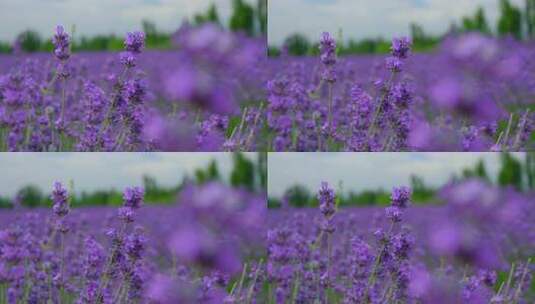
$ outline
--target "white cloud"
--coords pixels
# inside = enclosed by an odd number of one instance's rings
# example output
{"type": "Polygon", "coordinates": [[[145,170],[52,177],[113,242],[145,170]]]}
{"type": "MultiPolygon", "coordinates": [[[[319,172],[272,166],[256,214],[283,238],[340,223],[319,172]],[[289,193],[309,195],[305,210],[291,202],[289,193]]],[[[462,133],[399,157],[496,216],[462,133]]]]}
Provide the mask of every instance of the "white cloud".
{"type": "MultiPolygon", "coordinates": [[[[437,34],[445,32],[453,21],[459,21],[463,16],[474,13],[478,5],[483,7],[491,24],[495,24],[498,17],[498,0],[481,0],[457,1],[453,4],[448,0],[332,0],[270,0],[269,5],[268,39],[270,44],[280,44],[289,34],[300,33],[307,35],[310,39],[317,40],[321,32],[327,31],[335,33],[342,29],[345,38],[350,37],[356,39],[381,36],[390,37],[409,34],[409,23],[418,22],[430,33],[437,34]]],[[[523,8],[524,0],[512,0],[511,2],[523,8]]]]}

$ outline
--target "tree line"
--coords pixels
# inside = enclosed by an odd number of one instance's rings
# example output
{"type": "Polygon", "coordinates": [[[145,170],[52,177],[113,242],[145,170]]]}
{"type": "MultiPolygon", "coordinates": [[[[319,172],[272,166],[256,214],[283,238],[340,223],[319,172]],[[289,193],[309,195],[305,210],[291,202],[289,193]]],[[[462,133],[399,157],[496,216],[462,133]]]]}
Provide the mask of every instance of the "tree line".
{"type": "MultiPolygon", "coordinates": [[[[171,204],[176,202],[177,195],[186,185],[195,184],[201,185],[211,182],[219,182],[224,183],[235,188],[242,189],[252,192],[265,193],[267,184],[267,153],[258,153],[256,159],[252,160],[241,153],[233,153],[233,166],[228,176],[223,176],[220,172],[218,163],[213,159],[205,168],[200,168],[195,171],[193,175],[184,177],[177,185],[169,187],[164,186],[158,183],[157,179],[152,176],[147,175],[143,176],[143,185],[145,192],[145,201],[149,204],[171,204]]],[[[50,197],[50,193],[44,191],[39,187],[35,185],[26,185],[17,191],[15,197],[0,196],[0,208],[14,208],[20,206],[32,208],[39,207],[50,207],[52,204],[50,197]]],[[[104,189],[88,192],[83,190],[80,194],[73,190],[71,196],[72,200],[71,203],[73,207],[92,206],[120,206],[122,203],[122,189],[104,189]]],[[[74,189],[72,181],[69,188],[74,189]]]]}
{"type": "MultiPolygon", "coordinates": [[[[525,154],[524,158],[520,159],[508,153],[501,154],[500,159],[500,169],[496,176],[490,176],[484,162],[480,160],[472,167],[463,169],[460,174],[452,176],[451,182],[461,182],[468,179],[476,178],[501,187],[511,187],[519,191],[526,192],[535,192],[535,152],[525,154]]],[[[390,202],[390,189],[368,189],[358,192],[352,191],[344,192],[343,185],[338,185],[337,197],[340,206],[347,207],[378,206],[387,206],[390,202]]],[[[287,189],[282,197],[269,197],[268,202],[269,208],[275,208],[285,205],[296,207],[318,207],[318,201],[315,193],[310,191],[305,186],[297,184],[292,186],[287,189]]],[[[420,205],[434,204],[439,203],[437,196],[439,189],[426,184],[424,179],[416,175],[410,176],[410,186],[413,192],[412,198],[414,203],[420,205]]]]}
{"type": "MultiPolygon", "coordinates": [[[[267,34],[267,0],[257,0],[255,4],[250,4],[242,0],[232,0],[232,14],[227,24],[224,24],[220,17],[217,7],[214,3],[210,5],[206,11],[196,14],[190,19],[183,22],[194,26],[198,26],[207,23],[214,23],[226,28],[235,32],[240,32],[252,37],[265,37],[267,34]]],[[[23,32],[18,35],[14,43],[4,42],[0,42],[0,53],[25,52],[50,52],[54,49],[50,38],[43,38],[37,31],[29,29],[23,32]]],[[[71,33],[74,33],[74,38],[71,46],[73,51],[118,51],[123,50],[124,38],[112,34],[106,35],[98,35],[91,37],[82,36],[76,39],[76,27],[70,29],[71,33]]],[[[146,35],[146,47],[149,49],[170,49],[172,46],[172,39],[173,33],[169,33],[158,29],[154,23],[145,19],[142,23],[142,28],[146,35]]]]}
{"type": "MultiPolygon", "coordinates": [[[[424,27],[417,23],[409,24],[411,36],[413,41],[413,50],[417,52],[423,52],[432,50],[446,37],[452,35],[469,32],[479,32],[485,35],[496,37],[512,37],[518,40],[535,40],[535,0],[525,0],[524,7],[520,7],[513,4],[508,0],[499,0],[499,18],[496,25],[493,28],[488,20],[484,9],[480,6],[473,14],[463,17],[460,22],[451,24],[447,32],[441,35],[433,35],[426,33],[424,27]]],[[[391,41],[383,38],[369,38],[358,40],[351,39],[347,42],[343,42],[343,32],[338,34],[339,41],[338,50],[339,55],[356,54],[381,54],[388,53],[391,45],[391,41]]],[[[289,36],[284,42],[282,49],[275,46],[270,46],[269,53],[272,56],[277,56],[284,52],[293,56],[313,55],[315,56],[319,54],[318,43],[313,43],[304,35],[297,33],[289,36]]]]}

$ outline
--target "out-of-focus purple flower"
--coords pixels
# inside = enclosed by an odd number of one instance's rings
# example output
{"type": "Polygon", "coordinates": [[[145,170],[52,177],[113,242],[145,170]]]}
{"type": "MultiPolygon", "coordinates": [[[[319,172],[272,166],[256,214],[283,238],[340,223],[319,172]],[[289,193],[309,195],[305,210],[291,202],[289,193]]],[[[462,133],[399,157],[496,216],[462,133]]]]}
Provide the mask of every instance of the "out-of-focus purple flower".
{"type": "Polygon", "coordinates": [[[435,102],[440,107],[452,109],[460,102],[463,95],[463,88],[461,83],[457,79],[451,78],[446,78],[448,79],[443,79],[432,87],[430,93],[431,97],[435,102]]]}

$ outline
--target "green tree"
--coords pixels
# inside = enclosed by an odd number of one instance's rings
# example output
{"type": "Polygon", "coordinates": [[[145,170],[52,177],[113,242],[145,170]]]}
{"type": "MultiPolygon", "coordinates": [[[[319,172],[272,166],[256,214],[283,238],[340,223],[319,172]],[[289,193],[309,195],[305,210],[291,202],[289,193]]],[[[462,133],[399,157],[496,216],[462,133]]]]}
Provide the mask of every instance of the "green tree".
{"type": "Polygon", "coordinates": [[[212,181],[220,180],[221,179],[217,163],[215,160],[212,160],[209,164],[206,172],[209,180],[212,181]]]}
{"type": "Polygon", "coordinates": [[[528,39],[535,39],[535,0],[526,0],[525,11],[525,17],[527,33],[528,39]]]}
{"type": "Polygon", "coordinates": [[[487,21],[485,13],[482,7],[478,7],[478,8],[474,16],[472,16],[464,17],[462,21],[463,26],[463,30],[468,31],[477,31],[486,34],[490,34],[490,28],[487,21]]]}
{"type": "Polygon", "coordinates": [[[520,161],[519,161],[509,153],[503,153],[501,156],[501,167],[498,178],[498,184],[501,186],[512,186],[518,190],[522,190],[522,165],[520,161]]]}
{"type": "Polygon", "coordinates": [[[527,189],[531,190],[535,190],[535,152],[527,152],[525,158],[526,156],[525,166],[527,185],[527,189]]]}
{"type": "Polygon", "coordinates": [[[157,192],[158,191],[158,187],[156,179],[153,177],[148,175],[144,175],[142,178],[143,182],[143,185],[146,195],[150,195],[157,192]]]}
{"type": "Polygon", "coordinates": [[[478,178],[486,181],[490,181],[486,168],[485,163],[480,159],[476,164],[474,168],[465,168],[462,173],[464,179],[473,178],[478,178]]]}
{"type": "Polygon", "coordinates": [[[242,0],[233,0],[233,12],[229,22],[229,26],[231,30],[236,31],[242,31],[249,35],[249,36],[253,36],[255,32],[254,31],[254,11],[253,7],[242,0]]]}
{"type": "Polygon", "coordinates": [[[41,50],[43,42],[43,41],[40,35],[36,32],[32,30],[27,30],[23,32],[17,38],[20,43],[21,49],[27,52],[35,52],[41,50]]]}
{"type": "Polygon", "coordinates": [[[208,9],[204,14],[198,14],[194,16],[194,24],[198,25],[206,23],[212,23],[220,25],[221,24],[219,14],[216,6],[213,2],[208,9]]]}
{"type": "Polygon", "coordinates": [[[256,16],[258,21],[258,25],[260,34],[264,36],[267,35],[268,16],[267,7],[267,0],[258,0],[257,3],[256,16]]]}
{"type": "Polygon", "coordinates": [[[312,199],[312,197],[310,193],[307,188],[306,188],[301,185],[294,185],[286,190],[284,196],[287,199],[290,206],[299,207],[309,207],[311,203],[312,199]]]}
{"type": "Polygon", "coordinates": [[[34,185],[27,185],[22,188],[18,191],[17,196],[20,200],[21,204],[26,207],[37,207],[45,205],[45,197],[43,193],[39,187],[34,185]]]}
{"type": "Polygon", "coordinates": [[[267,192],[267,168],[268,164],[267,157],[267,153],[263,153],[259,152],[257,157],[256,174],[257,174],[258,186],[260,187],[260,191],[263,192],[267,192]]]}
{"type": "Polygon", "coordinates": [[[250,191],[254,190],[255,180],[254,182],[255,175],[254,170],[254,166],[253,162],[248,159],[241,153],[233,153],[233,168],[231,174],[230,182],[232,186],[237,187],[242,187],[250,191]]]}
{"type": "Polygon", "coordinates": [[[501,15],[498,22],[498,32],[501,36],[505,36],[510,35],[519,40],[522,38],[522,17],[520,9],[510,3],[509,0],[500,0],[500,11],[501,15]]]}
{"type": "Polygon", "coordinates": [[[311,44],[307,38],[304,35],[300,34],[294,34],[288,37],[287,37],[284,43],[287,49],[289,54],[297,56],[301,56],[306,55],[311,48],[311,44]]]}
{"type": "Polygon", "coordinates": [[[212,181],[220,180],[220,175],[216,160],[211,160],[207,168],[205,169],[200,168],[195,171],[195,175],[197,183],[199,184],[203,184],[212,181]]]}

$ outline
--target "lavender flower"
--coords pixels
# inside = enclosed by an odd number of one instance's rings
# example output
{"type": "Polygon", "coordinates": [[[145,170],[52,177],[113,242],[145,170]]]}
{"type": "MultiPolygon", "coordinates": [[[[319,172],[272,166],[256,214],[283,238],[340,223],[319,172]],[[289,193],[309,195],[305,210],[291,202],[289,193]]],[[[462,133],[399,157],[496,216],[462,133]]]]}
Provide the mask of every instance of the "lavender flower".
{"type": "Polygon", "coordinates": [[[68,34],[64,30],[63,26],[59,25],[56,28],[55,36],[54,34],[52,41],[54,45],[55,49],[54,50],[54,56],[61,61],[66,61],[70,56],[70,38],[68,34]]]}
{"type": "Polygon", "coordinates": [[[124,42],[125,50],[134,54],[140,54],[143,49],[145,45],[145,33],[137,31],[135,32],[130,32],[126,34],[126,38],[124,42]]]}
{"type": "Polygon", "coordinates": [[[67,191],[60,182],[55,182],[54,185],[54,189],[52,193],[53,209],[54,213],[59,217],[65,217],[69,212],[70,211],[68,195],[67,191]]]}

